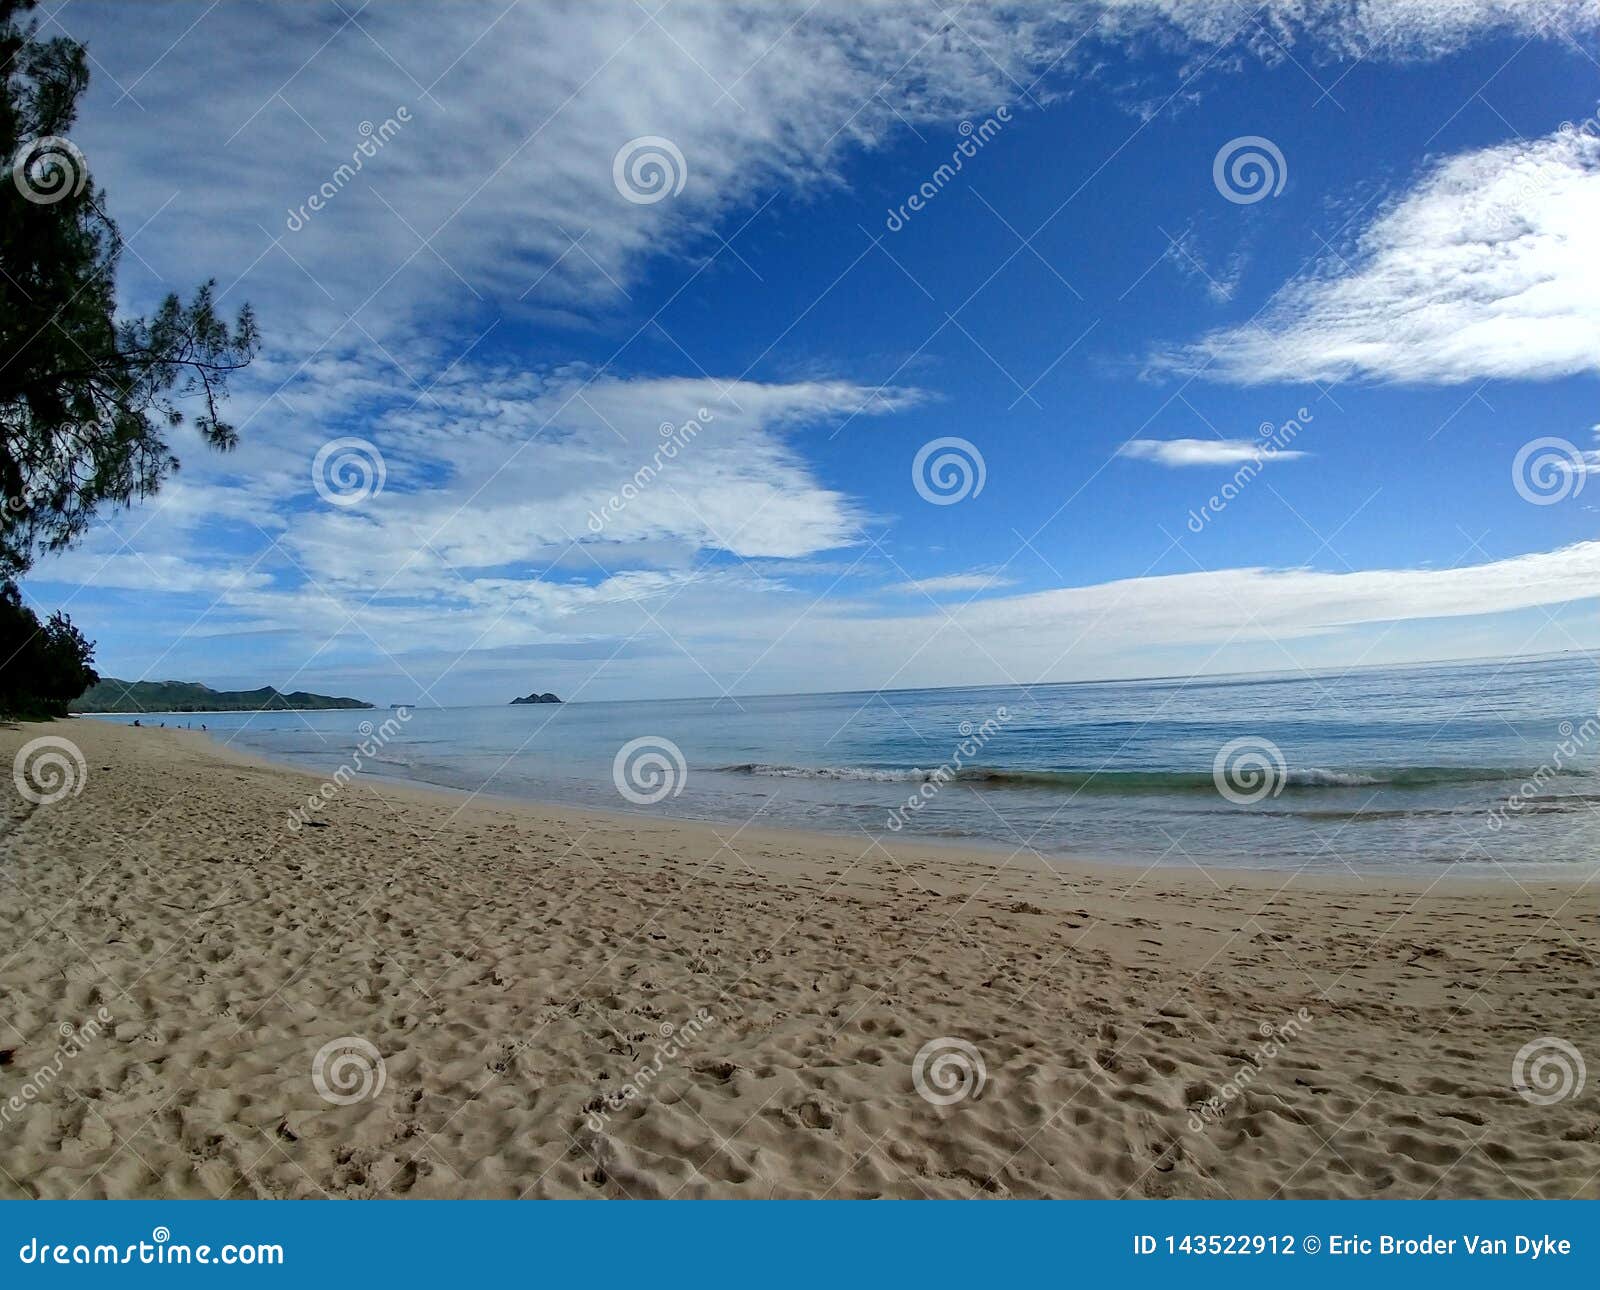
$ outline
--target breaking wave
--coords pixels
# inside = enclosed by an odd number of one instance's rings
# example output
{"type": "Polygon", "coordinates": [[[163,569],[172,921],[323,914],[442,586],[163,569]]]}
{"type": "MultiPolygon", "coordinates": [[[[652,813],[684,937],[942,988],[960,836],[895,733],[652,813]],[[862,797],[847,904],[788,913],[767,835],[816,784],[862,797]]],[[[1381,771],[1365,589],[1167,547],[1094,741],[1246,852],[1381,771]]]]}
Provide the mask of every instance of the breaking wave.
{"type": "MultiPolygon", "coordinates": [[[[832,766],[815,767],[747,762],[710,768],[717,772],[738,775],[883,783],[947,781],[990,786],[1120,794],[1139,793],[1215,793],[1212,772],[1152,771],[1042,770],[974,766],[954,770],[947,768],[832,766]]],[[[1285,790],[1373,788],[1425,788],[1438,785],[1519,781],[1534,773],[1530,768],[1414,766],[1335,769],[1318,767],[1292,768],[1286,773],[1285,790]]]]}

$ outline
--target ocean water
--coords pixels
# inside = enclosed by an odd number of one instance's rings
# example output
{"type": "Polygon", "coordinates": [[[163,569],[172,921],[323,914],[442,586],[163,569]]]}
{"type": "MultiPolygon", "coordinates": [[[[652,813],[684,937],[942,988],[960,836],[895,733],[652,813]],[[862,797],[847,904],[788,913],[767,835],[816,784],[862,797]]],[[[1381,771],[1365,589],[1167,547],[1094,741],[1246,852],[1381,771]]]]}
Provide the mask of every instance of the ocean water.
{"type": "Polygon", "coordinates": [[[266,757],[330,774],[343,764],[368,775],[523,799],[701,819],[819,829],[870,839],[893,837],[976,842],[998,849],[1162,865],[1206,864],[1334,871],[1541,875],[1582,873],[1600,862],[1600,656],[1573,653],[1557,657],[1308,674],[681,700],[411,710],[405,720],[389,711],[154,716],[144,721],[208,727],[213,737],[266,757]]]}

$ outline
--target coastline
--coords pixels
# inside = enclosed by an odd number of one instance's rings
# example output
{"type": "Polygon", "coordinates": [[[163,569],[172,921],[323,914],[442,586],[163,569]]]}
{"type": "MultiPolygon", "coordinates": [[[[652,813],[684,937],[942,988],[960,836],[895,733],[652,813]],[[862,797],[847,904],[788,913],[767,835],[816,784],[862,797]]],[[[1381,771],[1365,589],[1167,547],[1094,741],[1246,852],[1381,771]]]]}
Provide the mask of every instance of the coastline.
{"type": "MultiPolygon", "coordinates": [[[[1043,862],[1052,874],[1073,874],[1108,882],[1126,882],[1136,873],[1141,883],[1182,888],[1186,877],[1210,888],[1216,879],[1241,888],[1279,889],[1288,878],[1301,890],[1336,892],[1379,889],[1399,893],[1474,891],[1502,888],[1600,889],[1600,871],[1563,873],[1544,870],[1525,882],[1507,865],[1495,871],[1452,872],[1444,865],[1431,877],[1414,871],[1298,869],[1289,864],[1248,868],[1220,860],[1159,863],[1156,851],[1142,858],[1118,858],[1020,848],[990,838],[934,834],[899,837],[723,819],[671,815],[517,796],[483,789],[472,790],[396,775],[382,768],[361,770],[361,778],[397,797],[525,813],[536,821],[556,818],[580,828],[586,820],[616,827],[660,826],[713,834],[718,840],[731,831],[772,844],[842,850],[871,848],[891,855],[994,864],[1043,862]]],[[[169,729],[160,732],[195,737],[220,758],[300,778],[314,786],[327,782],[329,775],[221,740],[221,733],[169,729]]]]}
{"type": "Polygon", "coordinates": [[[196,732],[80,721],[0,728],[5,761],[41,735],[72,739],[86,759],[81,792],[41,806],[7,791],[4,909],[15,941],[0,963],[7,1012],[0,1106],[24,1103],[0,1128],[0,1195],[835,1196],[1597,1196],[1600,1157],[1592,1093],[1540,1106],[1512,1088],[1510,1068],[1527,1043],[1551,1037],[1600,1054],[1592,965],[1600,953],[1600,894],[1591,883],[1162,869],[1013,857],[989,848],[868,839],[537,805],[387,780],[354,780],[297,834],[284,821],[324,777],[265,761],[196,732]],[[57,1059],[65,1023],[86,1031],[103,1008],[111,1017],[32,1099],[18,1091],[57,1059]],[[961,1097],[932,1084],[917,1055],[941,1040],[968,1076],[961,1097]],[[354,1066],[317,1055],[353,1038],[354,1066]]]}
{"type": "MultiPolygon", "coordinates": [[[[1251,866],[1232,856],[1207,854],[1189,847],[1101,853],[1088,849],[1063,850],[1046,842],[1019,846],[988,834],[928,832],[889,834],[822,824],[802,825],[741,815],[735,812],[683,814],[675,804],[637,810],[545,795],[465,787],[400,773],[381,760],[362,765],[359,758],[354,768],[361,780],[393,792],[533,813],[536,819],[552,815],[575,820],[590,818],[619,824],[662,823],[696,829],[758,834],[804,845],[813,843],[863,847],[874,840],[884,851],[982,859],[993,864],[1027,859],[1061,873],[1079,869],[1113,880],[1136,872],[1153,878],[1207,873],[1237,884],[1275,886],[1291,874],[1301,885],[1337,890],[1388,885],[1398,890],[1445,890],[1505,886],[1583,887],[1600,881],[1600,858],[1594,866],[1440,861],[1403,868],[1357,855],[1340,857],[1340,866],[1307,864],[1264,851],[1251,866]]],[[[197,737],[219,756],[300,777],[318,786],[336,772],[233,741],[234,731],[223,728],[202,732],[176,726],[140,728],[197,737]]],[[[99,720],[104,714],[82,713],[69,719],[99,720]]],[[[608,780],[607,793],[616,798],[608,780]]]]}

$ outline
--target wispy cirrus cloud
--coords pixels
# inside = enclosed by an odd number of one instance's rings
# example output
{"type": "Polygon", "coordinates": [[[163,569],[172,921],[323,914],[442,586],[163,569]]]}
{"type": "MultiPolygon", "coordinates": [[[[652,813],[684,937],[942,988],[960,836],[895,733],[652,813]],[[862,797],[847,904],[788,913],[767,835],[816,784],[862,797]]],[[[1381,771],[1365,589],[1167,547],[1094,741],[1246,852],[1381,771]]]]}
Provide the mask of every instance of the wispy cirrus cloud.
{"type": "Polygon", "coordinates": [[[1600,18],[1595,0],[1365,0],[1357,5],[1327,0],[1269,0],[1265,4],[1241,6],[1226,0],[1112,0],[1089,6],[1103,29],[1126,35],[1160,29],[1210,48],[1218,55],[1234,47],[1266,60],[1288,58],[1290,48],[1309,47],[1312,57],[1407,59],[1436,57],[1457,49],[1469,39],[1491,35],[1562,36],[1590,29],[1600,18]]]}
{"type": "Polygon", "coordinates": [[[145,296],[167,290],[166,273],[217,274],[233,298],[254,298],[273,326],[270,341],[316,346],[337,328],[381,341],[415,326],[419,309],[437,334],[444,300],[453,326],[504,308],[576,322],[630,308],[630,289],[650,259],[714,247],[708,230],[774,195],[840,183],[844,161],[916,128],[1008,103],[1049,102],[1094,79],[1108,49],[1185,48],[1216,69],[1288,56],[1403,59],[1440,54],[1484,34],[1582,33],[1600,25],[1595,0],[1370,0],[1360,5],[1294,0],[1243,7],[1234,0],[1098,0],[1069,8],[1035,2],[946,8],[907,0],[867,5],[676,0],[671,4],[469,1],[425,10],[409,5],[322,6],[141,4],[134,23],[125,4],[86,0],[58,8],[51,25],[88,38],[97,63],[88,107],[74,132],[119,216],[140,236],[123,276],[145,296]],[[618,194],[613,167],[620,148],[643,135],[667,138],[684,160],[672,198],[639,205],[618,194]],[[292,229],[293,216],[400,107],[409,119],[319,211],[292,229]],[[212,75],[216,49],[228,50],[228,76],[212,75]],[[193,111],[194,86],[206,86],[206,110],[193,111]]]}
{"type": "Polygon", "coordinates": [[[1440,385],[1495,378],[1541,380],[1600,371],[1600,137],[1577,128],[1535,140],[1471,151],[1440,161],[1366,226],[1349,256],[1330,256],[1313,276],[1287,284],[1263,313],[1248,325],[1217,329],[1193,343],[1156,356],[1155,367],[1231,383],[1377,381],[1440,385]]]}

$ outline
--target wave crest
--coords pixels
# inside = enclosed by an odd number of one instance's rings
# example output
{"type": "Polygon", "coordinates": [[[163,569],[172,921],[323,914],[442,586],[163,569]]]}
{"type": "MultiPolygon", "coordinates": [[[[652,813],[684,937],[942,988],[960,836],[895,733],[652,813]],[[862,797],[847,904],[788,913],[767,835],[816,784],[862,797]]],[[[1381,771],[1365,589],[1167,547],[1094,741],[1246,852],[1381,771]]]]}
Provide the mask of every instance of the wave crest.
{"type": "MultiPolygon", "coordinates": [[[[947,780],[990,786],[1112,793],[1215,793],[1213,777],[1209,772],[1165,771],[1047,770],[977,766],[929,769],[914,767],[810,766],[748,762],[714,767],[716,773],[770,777],[889,783],[947,780]]],[[[1286,790],[1373,788],[1421,788],[1454,783],[1464,784],[1519,781],[1533,772],[1522,767],[1407,766],[1403,767],[1334,768],[1314,767],[1291,768],[1286,775],[1286,790]]]]}

